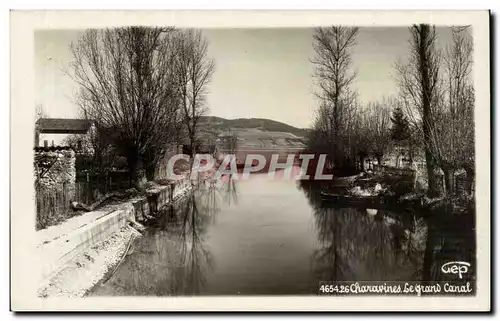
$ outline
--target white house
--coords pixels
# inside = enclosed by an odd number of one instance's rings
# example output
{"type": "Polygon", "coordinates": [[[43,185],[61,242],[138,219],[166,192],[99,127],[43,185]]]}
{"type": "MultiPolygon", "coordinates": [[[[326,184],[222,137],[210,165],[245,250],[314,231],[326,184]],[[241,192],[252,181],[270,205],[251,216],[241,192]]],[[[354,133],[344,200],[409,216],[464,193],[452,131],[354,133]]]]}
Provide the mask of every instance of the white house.
{"type": "Polygon", "coordinates": [[[48,118],[40,118],[35,125],[35,147],[63,146],[66,145],[65,141],[69,136],[77,134],[82,135],[88,135],[95,129],[95,125],[94,121],[83,119],[48,118]]]}

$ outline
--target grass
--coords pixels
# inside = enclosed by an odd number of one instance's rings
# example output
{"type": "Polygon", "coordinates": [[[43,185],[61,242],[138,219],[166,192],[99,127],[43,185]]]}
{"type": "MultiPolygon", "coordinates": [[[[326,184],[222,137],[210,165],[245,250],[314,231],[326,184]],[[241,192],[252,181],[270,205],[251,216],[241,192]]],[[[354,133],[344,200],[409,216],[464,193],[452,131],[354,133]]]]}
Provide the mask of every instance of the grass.
{"type": "MultiPolygon", "coordinates": [[[[81,215],[85,211],[77,211],[72,208],[71,202],[76,200],[74,198],[72,199],[68,189],[64,187],[56,190],[47,190],[40,186],[36,186],[36,230],[44,229],[50,226],[57,225],[77,215],[81,215]]],[[[96,197],[92,198],[93,204],[86,204],[88,208],[91,205],[96,206],[86,210],[95,210],[107,205],[120,203],[129,198],[141,194],[133,189],[117,191],[103,195],[98,192],[96,197]],[[108,194],[116,194],[111,196],[108,194]],[[102,199],[107,197],[107,199],[102,199]]],[[[151,185],[155,183],[148,183],[151,185]]]]}
{"type": "Polygon", "coordinates": [[[70,202],[71,202],[67,189],[55,190],[45,190],[39,187],[36,190],[36,230],[47,228],[49,226],[56,225],[80,213],[72,210],[70,202]]]}

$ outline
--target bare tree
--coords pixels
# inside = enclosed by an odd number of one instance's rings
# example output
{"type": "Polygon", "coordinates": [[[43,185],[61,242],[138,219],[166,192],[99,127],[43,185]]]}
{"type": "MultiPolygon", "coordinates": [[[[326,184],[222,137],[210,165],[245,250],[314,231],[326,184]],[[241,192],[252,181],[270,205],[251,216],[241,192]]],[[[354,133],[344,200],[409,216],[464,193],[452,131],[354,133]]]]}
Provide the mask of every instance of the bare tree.
{"type": "Polygon", "coordinates": [[[38,146],[39,142],[39,138],[40,134],[39,130],[37,127],[36,123],[37,123],[39,119],[47,117],[47,115],[42,104],[37,104],[35,107],[35,124],[34,141],[34,145],[37,146],[38,146]]]}
{"type": "Polygon", "coordinates": [[[353,114],[351,110],[355,101],[356,94],[350,90],[350,86],[354,79],[356,73],[352,71],[351,49],[355,44],[355,39],[358,32],[358,28],[345,27],[339,26],[333,26],[325,28],[316,28],[313,38],[313,45],[315,52],[315,56],[311,61],[315,66],[315,75],[320,89],[318,94],[321,104],[317,119],[317,130],[322,130],[324,138],[332,146],[331,150],[335,165],[339,166],[343,165],[345,157],[345,146],[342,146],[340,138],[343,132],[344,126],[353,114]]]}
{"type": "Polygon", "coordinates": [[[194,156],[196,152],[196,137],[197,127],[200,117],[204,115],[207,111],[205,100],[207,92],[207,86],[211,80],[215,69],[215,64],[214,60],[208,57],[208,43],[202,34],[200,30],[189,30],[178,31],[174,37],[176,48],[175,71],[177,90],[179,96],[183,123],[187,132],[190,144],[190,152],[194,156]]]}
{"type": "Polygon", "coordinates": [[[372,142],[366,123],[368,122],[367,118],[367,112],[364,110],[360,110],[357,114],[352,128],[354,133],[354,138],[352,144],[355,150],[355,152],[359,158],[360,170],[365,172],[364,162],[365,164],[365,158],[370,154],[372,142]]]}
{"type": "Polygon", "coordinates": [[[333,131],[331,124],[331,114],[328,106],[326,102],[327,101],[323,101],[315,112],[315,118],[313,122],[313,126],[312,130],[309,135],[307,145],[314,150],[320,153],[325,153],[329,155],[332,160],[332,150],[330,145],[334,138],[333,131]]]}
{"type": "Polygon", "coordinates": [[[356,159],[359,153],[358,146],[355,145],[356,139],[356,134],[355,130],[361,108],[357,98],[357,93],[347,90],[347,99],[343,100],[346,107],[341,109],[341,114],[342,124],[338,127],[341,131],[339,138],[343,152],[344,166],[356,166],[356,159]]]}
{"type": "Polygon", "coordinates": [[[391,126],[391,109],[388,100],[384,98],[384,102],[373,102],[368,104],[368,107],[366,121],[366,135],[371,142],[370,147],[371,152],[376,159],[379,165],[382,165],[382,160],[384,156],[390,148],[391,144],[391,134],[390,130],[391,126]]]}
{"type": "Polygon", "coordinates": [[[127,27],[101,30],[87,30],[79,39],[70,46],[73,56],[70,75],[81,87],[76,99],[87,118],[98,120],[101,125],[117,133],[118,139],[115,143],[120,147],[127,158],[129,168],[135,185],[140,187],[146,176],[151,180],[154,175],[154,168],[159,158],[163,156],[163,150],[178,128],[178,94],[175,86],[173,65],[177,58],[172,42],[172,28],[127,27]]]}
{"type": "MultiPolygon", "coordinates": [[[[451,123],[453,132],[456,134],[453,149],[456,153],[456,162],[457,168],[464,168],[470,181],[474,180],[475,166],[475,146],[474,123],[474,107],[475,103],[474,94],[474,89],[472,77],[473,53],[473,42],[469,27],[456,27],[452,28],[453,34],[453,45],[447,48],[446,63],[446,71],[448,83],[448,101],[450,112],[452,119],[451,123]]],[[[454,182],[448,182],[450,185],[454,182]]]]}
{"type": "Polygon", "coordinates": [[[432,152],[432,136],[431,131],[441,97],[440,87],[440,79],[439,75],[440,69],[441,57],[436,45],[437,38],[435,27],[424,24],[409,27],[410,35],[410,53],[408,61],[397,65],[399,87],[401,96],[404,100],[407,114],[414,127],[418,129],[424,140],[425,152],[428,180],[428,195],[433,196],[438,194],[435,173],[436,164],[432,152]]]}
{"type": "Polygon", "coordinates": [[[35,108],[35,122],[42,118],[48,117],[47,116],[47,115],[44,108],[42,104],[37,104],[35,108]]]}
{"type": "Polygon", "coordinates": [[[236,133],[230,129],[229,129],[222,138],[223,142],[223,147],[226,153],[228,154],[232,154],[236,153],[238,146],[238,137],[236,133]]]}
{"type": "Polygon", "coordinates": [[[473,85],[471,85],[466,87],[464,95],[464,105],[465,107],[462,112],[462,124],[460,127],[460,136],[463,137],[463,145],[459,146],[460,153],[459,162],[465,170],[467,174],[467,190],[469,194],[473,194],[473,186],[475,179],[475,129],[474,122],[475,91],[473,85]]]}
{"type": "Polygon", "coordinates": [[[65,144],[71,146],[76,152],[82,156],[84,156],[90,160],[89,169],[95,172],[101,172],[109,170],[115,164],[118,155],[115,155],[113,147],[113,142],[116,137],[115,133],[113,131],[101,126],[96,121],[87,134],[74,134],[69,136],[64,140],[65,144]]]}
{"type": "Polygon", "coordinates": [[[446,193],[450,195],[454,194],[454,175],[456,170],[462,167],[467,168],[473,173],[474,161],[474,124],[473,120],[474,102],[474,96],[471,76],[472,62],[472,40],[466,28],[458,28],[453,28],[453,44],[447,48],[444,62],[443,85],[443,92],[439,106],[440,108],[435,114],[434,120],[430,127],[431,152],[439,167],[443,169],[446,193]]]}

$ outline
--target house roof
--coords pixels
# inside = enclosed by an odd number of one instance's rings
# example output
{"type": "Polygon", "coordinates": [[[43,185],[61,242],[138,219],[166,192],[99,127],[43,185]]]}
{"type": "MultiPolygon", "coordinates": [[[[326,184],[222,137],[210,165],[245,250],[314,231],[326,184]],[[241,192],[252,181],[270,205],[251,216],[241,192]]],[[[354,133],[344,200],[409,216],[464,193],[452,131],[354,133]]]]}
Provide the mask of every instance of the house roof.
{"type": "Polygon", "coordinates": [[[93,123],[93,121],[84,119],[77,119],[55,118],[41,118],[36,122],[36,126],[40,133],[44,133],[59,134],[57,133],[66,134],[83,134],[87,132],[93,123]]]}

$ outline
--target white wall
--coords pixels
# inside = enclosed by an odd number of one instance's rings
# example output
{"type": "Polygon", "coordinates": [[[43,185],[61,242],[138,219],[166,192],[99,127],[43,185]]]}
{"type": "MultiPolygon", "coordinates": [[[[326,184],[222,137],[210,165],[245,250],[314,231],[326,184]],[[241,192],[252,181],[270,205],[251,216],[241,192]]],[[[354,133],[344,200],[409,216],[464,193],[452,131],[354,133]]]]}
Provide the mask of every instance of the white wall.
{"type": "Polygon", "coordinates": [[[39,147],[43,147],[44,145],[44,140],[48,140],[48,147],[52,146],[52,141],[54,141],[54,145],[57,146],[64,146],[66,145],[62,142],[71,134],[43,134],[43,133],[39,135],[39,147]]]}

